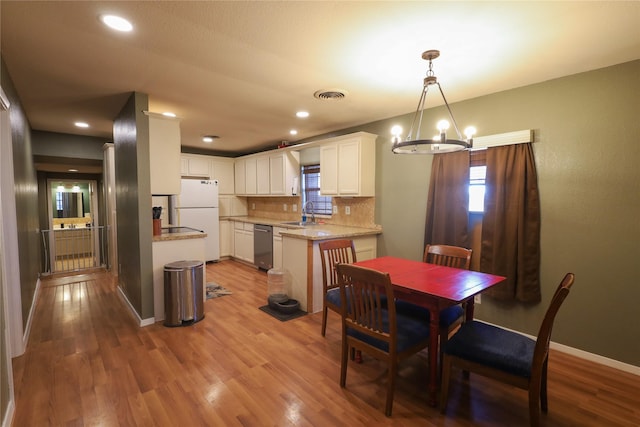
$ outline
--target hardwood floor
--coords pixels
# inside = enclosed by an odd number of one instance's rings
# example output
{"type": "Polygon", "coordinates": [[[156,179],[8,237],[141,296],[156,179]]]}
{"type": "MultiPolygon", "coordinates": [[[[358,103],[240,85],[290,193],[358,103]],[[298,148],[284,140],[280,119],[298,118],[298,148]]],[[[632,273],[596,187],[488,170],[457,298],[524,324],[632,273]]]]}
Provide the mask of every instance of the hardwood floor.
{"type": "MultiPolygon", "coordinates": [[[[166,328],[160,323],[139,329],[118,295],[115,282],[108,273],[51,278],[43,282],[34,317],[29,343],[25,354],[13,360],[16,404],[13,426],[80,426],[85,425],[120,426],[528,426],[527,396],[525,392],[473,375],[466,381],[456,374],[446,416],[426,405],[427,354],[419,354],[400,366],[392,418],[383,416],[385,392],[383,365],[364,354],[364,363],[349,365],[346,389],[339,388],[340,323],[338,315],[330,311],[325,339],[320,334],[321,312],[282,323],[258,309],[267,299],[266,273],[230,260],[207,265],[207,278],[231,290],[233,294],[206,301],[204,320],[188,327],[166,328]]],[[[553,352],[549,363],[549,415],[542,415],[542,426],[640,426],[640,377],[553,352]]]]}

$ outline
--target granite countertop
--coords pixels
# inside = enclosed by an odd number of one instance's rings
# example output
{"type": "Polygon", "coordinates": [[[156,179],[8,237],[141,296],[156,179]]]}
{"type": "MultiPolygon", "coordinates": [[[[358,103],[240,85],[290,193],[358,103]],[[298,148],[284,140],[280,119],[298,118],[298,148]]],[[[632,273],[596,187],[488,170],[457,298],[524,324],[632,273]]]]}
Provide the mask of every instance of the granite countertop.
{"type": "Polygon", "coordinates": [[[178,240],[206,238],[207,234],[201,231],[187,227],[165,227],[160,231],[162,231],[161,235],[153,235],[153,242],[172,241],[178,240]]]}
{"type": "Polygon", "coordinates": [[[319,223],[314,225],[302,226],[298,225],[286,224],[285,221],[273,219],[246,216],[244,217],[229,217],[231,221],[276,226],[285,229],[279,233],[284,236],[308,240],[322,240],[340,238],[356,237],[358,236],[382,234],[382,228],[369,228],[319,223]]]}

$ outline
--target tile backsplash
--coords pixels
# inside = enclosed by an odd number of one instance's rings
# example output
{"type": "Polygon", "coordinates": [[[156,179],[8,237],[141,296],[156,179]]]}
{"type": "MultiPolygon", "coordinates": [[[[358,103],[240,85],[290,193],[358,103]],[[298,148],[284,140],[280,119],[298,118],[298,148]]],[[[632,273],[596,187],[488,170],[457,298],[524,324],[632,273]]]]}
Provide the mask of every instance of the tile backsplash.
{"type": "MultiPolygon", "coordinates": [[[[377,227],[375,223],[375,197],[363,197],[345,198],[333,197],[332,204],[337,213],[332,214],[330,218],[326,217],[317,218],[328,224],[342,225],[371,228],[377,227]],[[348,207],[350,214],[346,213],[348,207]]],[[[286,221],[295,221],[301,219],[301,198],[299,197],[246,197],[248,216],[265,218],[286,221]]]]}

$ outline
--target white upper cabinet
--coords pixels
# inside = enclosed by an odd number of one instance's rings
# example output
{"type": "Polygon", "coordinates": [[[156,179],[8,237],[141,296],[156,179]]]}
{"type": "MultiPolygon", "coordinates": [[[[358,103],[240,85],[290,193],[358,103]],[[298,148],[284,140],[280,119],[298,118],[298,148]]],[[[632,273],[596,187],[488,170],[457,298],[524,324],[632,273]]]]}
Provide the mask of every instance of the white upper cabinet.
{"type": "Polygon", "coordinates": [[[246,194],[246,184],[245,163],[244,159],[236,159],[234,165],[235,187],[235,194],[242,195],[246,194]]]}
{"type": "Polygon", "coordinates": [[[255,157],[251,157],[246,159],[245,160],[245,195],[257,195],[257,162],[255,157]]]}
{"type": "Polygon", "coordinates": [[[183,177],[194,177],[217,180],[219,184],[219,194],[235,194],[234,158],[182,153],[180,157],[180,175],[183,177]]]}
{"type": "Polygon", "coordinates": [[[149,113],[149,152],[151,188],[151,194],[164,195],[180,194],[180,170],[181,166],[180,159],[180,147],[181,141],[179,120],[173,118],[159,117],[149,113]]]}
{"type": "Polygon", "coordinates": [[[333,138],[324,142],[320,147],[321,194],[329,196],[375,197],[375,143],[376,135],[360,132],[359,133],[333,138]]]}
{"type": "Polygon", "coordinates": [[[256,187],[256,191],[257,195],[270,195],[270,165],[269,156],[260,156],[256,158],[256,176],[257,180],[256,187]]]}
{"type": "Polygon", "coordinates": [[[271,152],[242,157],[235,159],[235,195],[256,196],[292,196],[298,194],[299,169],[300,167],[298,151],[280,150],[275,150],[271,152]]]}
{"type": "Polygon", "coordinates": [[[234,175],[234,159],[230,158],[216,157],[212,157],[210,166],[211,174],[211,178],[218,180],[219,186],[219,194],[235,194],[234,175]]]}
{"type": "Polygon", "coordinates": [[[210,171],[211,156],[182,154],[181,159],[181,175],[184,176],[205,178],[207,179],[211,178],[211,169],[210,171]]]}
{"type": "Polygon", "coordinates": [[[270,165],[270,195],[292,196],[297,195],[299,191],[298,187],[300,166],[300,159],[299,152],[295,151],[283,151],[270,155],[269,159],[270,165]]]}

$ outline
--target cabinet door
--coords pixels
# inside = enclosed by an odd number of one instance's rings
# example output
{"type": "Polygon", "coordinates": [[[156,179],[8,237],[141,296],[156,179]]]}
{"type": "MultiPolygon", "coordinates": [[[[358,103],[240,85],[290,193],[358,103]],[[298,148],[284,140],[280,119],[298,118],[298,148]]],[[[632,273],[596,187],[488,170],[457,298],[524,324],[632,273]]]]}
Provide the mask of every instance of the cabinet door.
{"type": "Polygon", "coordinates": [[[283,154],[278,154],[269,158],[270,168],[270,172],[269,176],[270,182],[270,194],[277,195],[284,195],[286,190],[285,187],[285,160],[283,154]]]}
{"type": "Polygon", "coordinates": [[[188,174],[191,176],[210,178],[210,158],[207,156],[197,157],[188,157],[188,174]]]}
{"type": "Polygon", "coordinates": [[[151,194],[180,194],[180,172],[181,168],[180,157],[180,129],[178,121],[171,119],[164,119],[153,116],[149,116],[149,158],[150,164],[151,194]]]}
{"type": "Polygon", "coordinates": [[[246,176],[245,159],[240,159],[235,161],[234,168],[234,173],[235,181],[234,185],[235,189],[235,194],[242,195],[246,194],[246,176]]]}
{"type": "MultiPolygon", "coordinates": [[[[338,146],[338,193],[342,195],[358,195],[360,192],[360,140],[341,142],[338,146]]],[[[321,169],[322,177],[324,180],[324,169],[321,169]]]]}
{"type": "Polygon", "coordinates": [[[334,144],[320,147],[320,157],[321,179],[321,189],[320,191],[322,195],[338,195],[338,146],[334,144]]]}
{"type": "Polygon", "coordinates": [[[235,189],[234,182],[234,161],[218,160],[213,159],[211,163],[211,178],[219,181],[219,194],[234,194],[235,189]]]}
{"type": "Polygon", "coordinates": [[[231,226],[231,222],[228,220],[220,220],[219,224],[220,228],[220,234],[219,232],[220,240],[220,257],[227,257],[232,255],[231,244],[232,239],[231,226]]]}
{"type": "Polygon", "coordinates": [[[245,159],[245,194],[249,195],[253,195],[257,194],[257,170],[256,157],[245,159]]]}
{"type": "Polygon", "coordinates": [[[273,268],[278,269],[282,269],[282,255],[283,257],[282,248],[282,236],[279,234],[282,229],[274,226],[273,231],[273,268]]]}
{"type": "Polygon", "coordinates": [[[257,158],[256,159],[256,193],[260,195],[270,195],[270,158],[267,156],[262,156],[257,158]]]}

